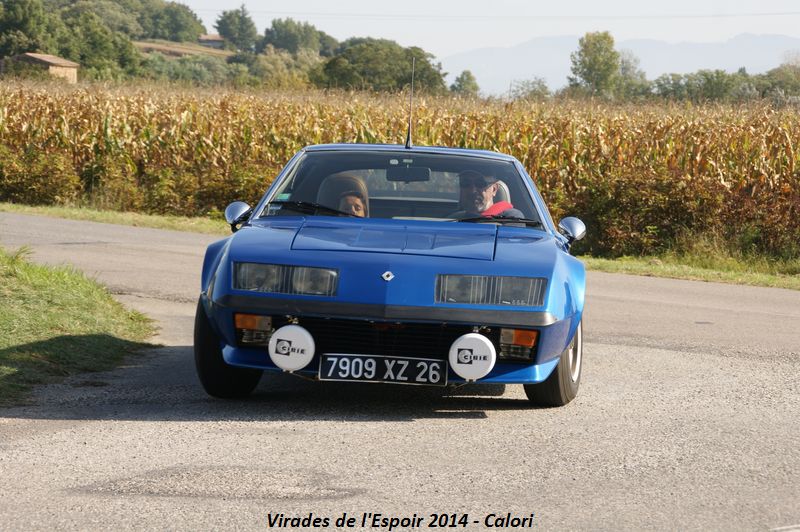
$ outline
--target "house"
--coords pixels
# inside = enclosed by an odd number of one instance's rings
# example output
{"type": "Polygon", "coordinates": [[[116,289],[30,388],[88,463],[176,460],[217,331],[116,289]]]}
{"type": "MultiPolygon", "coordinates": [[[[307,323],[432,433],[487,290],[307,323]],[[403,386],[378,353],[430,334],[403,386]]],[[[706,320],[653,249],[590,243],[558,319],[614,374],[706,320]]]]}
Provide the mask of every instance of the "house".
{"type": "Polygon", "coordinates": [[[73,84],[77,83],[77,79],[79,64],[53,55],[28,52],[7,58],[3,62],[3,70],[6,70],[6,62],[10,61],[30,64],[43,69],[53,76],[62,78],[73,84]]]}
{"type": "Polygon", "coordinates": [[[217,34],[204,34],[199,36],[198,41],[200,45],[217,49],[224,49],[225,39],[217,34]]]}

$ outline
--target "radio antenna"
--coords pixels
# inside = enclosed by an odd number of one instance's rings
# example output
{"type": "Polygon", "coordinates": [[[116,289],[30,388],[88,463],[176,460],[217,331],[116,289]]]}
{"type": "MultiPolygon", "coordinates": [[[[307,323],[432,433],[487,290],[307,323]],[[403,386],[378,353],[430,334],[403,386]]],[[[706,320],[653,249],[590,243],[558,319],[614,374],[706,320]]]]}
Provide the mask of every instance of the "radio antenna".
{"type": "Polygon", "coordinates": [[[413,107],[414,78],[415,74],[415,57],[412,57],[412,70],[411,85],[409,103],[409,117],[407,135],[405,146],[406,149],[412,149],[412,129],[413,107]]]}

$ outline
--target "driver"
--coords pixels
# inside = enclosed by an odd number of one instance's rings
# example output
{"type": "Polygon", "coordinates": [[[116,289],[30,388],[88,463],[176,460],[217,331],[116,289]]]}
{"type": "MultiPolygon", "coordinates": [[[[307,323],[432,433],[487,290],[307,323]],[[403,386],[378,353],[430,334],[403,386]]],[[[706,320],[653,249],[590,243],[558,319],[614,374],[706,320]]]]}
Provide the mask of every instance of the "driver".
{"type": "Polygon", "coordinates": [[[340,195],[338,210],[342,211],[357,217],[365,217],[367,212],[365,198],[361,192],[354,190],[349,190],[340,195]]]}
{"type": "Polygon", "coordinates": [[[508,201],[493,202],[500,185],[494,176],[485,176],[473,170],[468,170],[458,174],[460,191],[460,207],[464,210],[456,214],[456,217],[473,215],[490,217],[492,216],[522,218],[523,214],[508,201]]]}

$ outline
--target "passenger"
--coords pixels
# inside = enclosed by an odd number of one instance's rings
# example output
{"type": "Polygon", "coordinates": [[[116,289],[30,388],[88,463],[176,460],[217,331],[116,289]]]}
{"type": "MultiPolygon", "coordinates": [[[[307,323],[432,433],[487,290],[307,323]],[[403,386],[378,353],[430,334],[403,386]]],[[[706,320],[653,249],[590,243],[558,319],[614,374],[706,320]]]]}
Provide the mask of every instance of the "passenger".
{"type": "Polygon", "coordinates": [[[340,197],[338,209],[343,212],[359,217],[366,217],[366,212],[365,199],[362,193],[354,190],[343,192],[340,197]]]}
{"type": "Polygon", "coordinates": [[[514,208],[510,202],[504,201],[494,202],[494,198],[500,185],[494,176],[485,176],[475,171],[469,170],[459,173],[460,201],[460,206],[463,210],[456,213],[451,217],[459,218],[479,215],[488,217],[493,216],[523,218],[522,212],[514,208]]]}

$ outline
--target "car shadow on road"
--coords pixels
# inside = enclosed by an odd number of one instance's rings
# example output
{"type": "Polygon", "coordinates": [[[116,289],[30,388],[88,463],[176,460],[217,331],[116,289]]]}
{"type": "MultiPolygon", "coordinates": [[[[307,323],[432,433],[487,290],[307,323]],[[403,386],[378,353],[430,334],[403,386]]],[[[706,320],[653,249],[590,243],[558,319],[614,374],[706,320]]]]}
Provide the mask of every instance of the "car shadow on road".
{"type": "Polygon", "coordinates": [[[509,397],[505,385],[467,385],[455,388],[362,383],[339,383],[311,381],[287,374],[265,373],[257,389],[250,397],[240,400],[223,400],[209,397],[201,387],[195,373],[192,346],[151,348],[140,355],[128,358],[126,364],[116,370],[100,373],[85,373],[69,377],[61,383],[39,387],[26,405],[0,409],[0,417],[34,419],[219,421],[224,420],[247,421],[321,420],[366,422],[405,421],[434,418],[483,419],[492,411],[531,409],[521,393],[509,397]]]}

